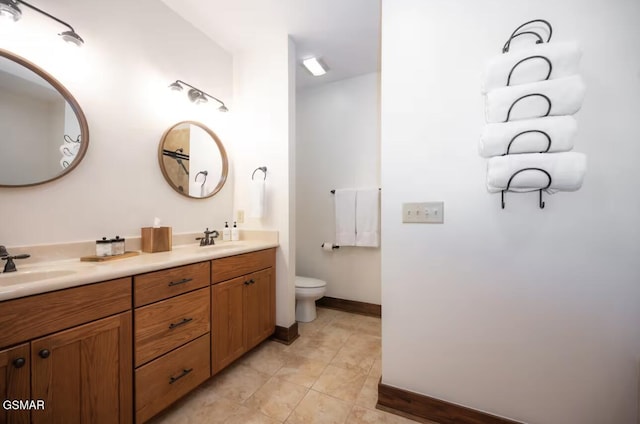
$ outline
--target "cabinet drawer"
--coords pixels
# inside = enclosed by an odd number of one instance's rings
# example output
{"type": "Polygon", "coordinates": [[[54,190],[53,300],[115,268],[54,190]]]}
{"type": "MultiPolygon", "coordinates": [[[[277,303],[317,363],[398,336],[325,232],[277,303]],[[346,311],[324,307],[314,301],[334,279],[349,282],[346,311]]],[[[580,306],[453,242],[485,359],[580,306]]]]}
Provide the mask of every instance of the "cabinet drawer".
{"type": "Polygon", "coordinates": [[[135,371],[136,396],[136,422],[142,423],[161,411],[170,404],[196,387],[210,377],[209,357],[210,335],[206,334],[199,338],[141,367],[135,371]]]}
{"type": "Polygon", "coordinates": [[[131,309],[131,278],[129,277],[41,294],[17,299],[0,302],[0,348],[82,324],[131,309]]]}
{"type": "Polygon", "coordinates": [[[135,309],[135,365],[139,366],[205,333],[210,331],[210,287],[201,289],[139,308],[135,309]]]}
{"type": "Polygon", "coordinates": [[[196,264],[178,267],[175,268],[134,276],[134,306],[137,307],[178,295],[199,288],[204,287],[210,284],[210,262],[202,262],[196,264]]]}
{"type": "Polygon", "coordinates": [[[233,256],[212,260],[212,282],[216,283],[264,269],[270,267],[275,266],[275,249],[268,249],[259,251],[233,256]]]}

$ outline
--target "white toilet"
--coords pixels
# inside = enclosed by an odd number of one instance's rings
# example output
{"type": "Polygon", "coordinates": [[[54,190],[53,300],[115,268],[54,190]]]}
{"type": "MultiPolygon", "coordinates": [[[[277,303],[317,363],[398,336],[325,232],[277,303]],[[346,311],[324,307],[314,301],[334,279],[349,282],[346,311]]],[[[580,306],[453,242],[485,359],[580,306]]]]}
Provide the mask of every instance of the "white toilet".
{"type": "Polygon", "coordinates": [[[318,279],[300,276],[296,276],[295,281],[296,312],[295,310],[296,321],[303,322],[311,322],[317,317],[315,301],[323,297],[326,290],[326,282],[318,279]]]}

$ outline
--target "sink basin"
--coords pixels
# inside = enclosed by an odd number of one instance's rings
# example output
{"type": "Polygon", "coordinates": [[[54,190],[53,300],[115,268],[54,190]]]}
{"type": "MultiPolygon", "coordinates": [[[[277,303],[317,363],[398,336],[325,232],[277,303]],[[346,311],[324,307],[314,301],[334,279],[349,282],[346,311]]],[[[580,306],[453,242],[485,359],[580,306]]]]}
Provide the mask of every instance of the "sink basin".
{"type": "Polygon", "coordinates": [[[4,273],[0,274],[0,286],[6,286],[27,283],[60,277],[74,274],[77,272],[73,270],[35,270],[31,271],[18,271],[14,273],[4,273]]]}

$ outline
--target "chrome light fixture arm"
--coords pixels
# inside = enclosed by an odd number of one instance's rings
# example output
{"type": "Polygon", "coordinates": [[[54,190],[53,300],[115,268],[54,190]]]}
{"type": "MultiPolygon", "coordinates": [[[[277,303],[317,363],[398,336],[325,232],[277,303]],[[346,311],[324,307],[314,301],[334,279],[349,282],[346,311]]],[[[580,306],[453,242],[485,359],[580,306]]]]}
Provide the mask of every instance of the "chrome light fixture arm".
{"type": "MultiPolygon", "coordinates": [[[[225,112],[229,110],[228,109],[223,101],[214,96],[210,95],[210,94],[183,81],[178,79],[174,83],[170,84],[170,88],[182,89],[181,84],[186,86],[196,91],[196,92],[211,98],[219,103],[220,103],[219,111],[225,112]]],[[[194,101],[194,99],[190,97],[191,100],[194,101]]]]}
{"type": "Polygon", "coordinates": [[[37,7],[23,0],[0,0],[4,4],[9,4],[16,15],[13,20],[18,20],[21,15],[18,5],[23,5],[63,25],[69,29],[68,31],[64,31],[58,34],[60,36],[66,41],[74,44],[78,46],[84,44],[84,40],[79,36],[71,25],[64,21],[37,7]]]}

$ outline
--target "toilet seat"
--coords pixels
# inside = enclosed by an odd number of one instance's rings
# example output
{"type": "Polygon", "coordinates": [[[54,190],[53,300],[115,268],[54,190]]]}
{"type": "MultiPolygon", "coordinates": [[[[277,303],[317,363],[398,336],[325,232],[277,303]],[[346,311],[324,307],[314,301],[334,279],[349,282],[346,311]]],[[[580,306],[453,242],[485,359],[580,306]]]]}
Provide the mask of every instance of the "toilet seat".
{"type": "Polygon", "coordinates": [[[317,288],[326,286],[326,282],[322,280],[317,279],[308,277],[296,276],[295,281],[295,288],[317,288]]]}

